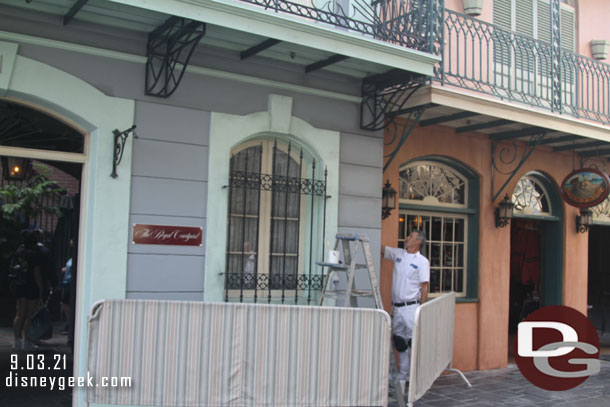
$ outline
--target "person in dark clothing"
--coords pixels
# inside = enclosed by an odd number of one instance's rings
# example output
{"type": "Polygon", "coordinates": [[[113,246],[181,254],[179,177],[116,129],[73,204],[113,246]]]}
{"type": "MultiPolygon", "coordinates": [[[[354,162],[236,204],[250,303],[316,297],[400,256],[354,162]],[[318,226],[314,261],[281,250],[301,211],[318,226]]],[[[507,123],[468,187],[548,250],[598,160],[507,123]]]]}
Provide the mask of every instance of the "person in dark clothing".
{"type": "Polygon", "coordinates": [[[13,350],[23,350],[28,351],[36,349],[27,336],[27,332],[33,315],[42,298],[44,285],[43,280],[40,253],[37,247],[37,238],[32,232],[24,232],[24,243],[18,248],[15,257],[17,257],[24,271],[25,277],[22,283],[15,285],[14,289],[16,300],[16,314],[13,325],[15,343],[14,341],[13,350]]]}
{"type": "Polygon", "coordinates": [[[52,256],[51,250],[44,244],[45,238],[44,233],[41,229],[37,229],[32,232],[35,237],[37,242],[36,246],[39,252],[39,256],[42,276],[43,278],[43,295],[41,301],[46,302],[48,298],[58,287],[58,279],[52,256]]]}

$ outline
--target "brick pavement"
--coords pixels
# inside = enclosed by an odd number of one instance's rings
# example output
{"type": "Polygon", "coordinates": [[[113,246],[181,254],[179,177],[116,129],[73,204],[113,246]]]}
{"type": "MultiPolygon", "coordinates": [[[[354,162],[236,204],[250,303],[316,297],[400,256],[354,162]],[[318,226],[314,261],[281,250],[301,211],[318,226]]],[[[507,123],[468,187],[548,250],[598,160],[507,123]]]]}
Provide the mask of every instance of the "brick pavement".
{"type": "MultiPolygon", "coordinates": [[[[463,406],[474,407],[549,407],[554,406],[587,407],[610,407],[610,355],[601,356],[601,369],[599,374],[592,376],[580,386],[570,390],[558,392],[551,392],[538,388],[525,379],[515,365],[502,369],[483,371],[466,372],[465,375],[472,385],[470,389],[457,374],[452,374],[441,376],[423,398],[414,403],[414,407],[459,407],[463,406]]],[[[399,404],[393,399],[389,406],[395,407],[399,404]]]]}

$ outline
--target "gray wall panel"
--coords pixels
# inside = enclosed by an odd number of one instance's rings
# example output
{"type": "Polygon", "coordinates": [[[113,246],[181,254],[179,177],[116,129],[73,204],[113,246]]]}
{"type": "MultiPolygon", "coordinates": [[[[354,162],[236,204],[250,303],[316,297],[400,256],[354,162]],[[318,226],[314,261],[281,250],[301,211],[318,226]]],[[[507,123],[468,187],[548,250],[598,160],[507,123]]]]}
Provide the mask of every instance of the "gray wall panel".
{"type": "Polygon", "coordinates": [[[339,206],[339,214],[338,227],[367,228],[381,228],[381,198],[375,198],[357,197],[344,195],[340,195],[339,206]]]}
{"type": "Polygon", "coordinates": [[[131,214],[138,214],[167,215],[173,216],[194,217],[201,218],[205,217],[207,201],[207,182],[188,181],[169,179],[153,178],[134,176],[132,178],[131,195],[131,214]]]}
{"type": "Polygon", "coordinates": [[[140,139],[150,139],[192,144],[205,146],[209,145],[209,131],[210,113],[206,111],[170,106],[165,104],[136,101],[135,118],[137,126],[136,132],[140,139]]]}
{"type": "Polygon", "coordinates": [[[203,256],[205,253],[205,219],[201,218],[191,218],[145,215],[131,215],[130,219],[129,242],[129,254],[135,253],[140,254],[164,254],[187,255],[198,255],[203,256]],[[145,245],[132,243],[132,232],[133,224],[169,225],[180,226],[199,227],[203,227],[203,246],[199,247],[195,246],[181,246],[159,245],[145,245]]]}
{"type": "Polygon", "coordinates": [[[127,291],[158,291],[162,292],[181,291],[203,291],[204,281],[204,256],[150,255],[131,254],[128,259],[127,291]]]}
{"type": "Polygon", "coordinates": [[[343,133],[341,136],[340,155],[340,162],[382,168],[383,164],[382,160],[383,156],[383,140],[382,136],[368,136],[352,134],[347,134],[343,133]]]}
{"type": "Polygon", "coordinates": [[[140,138],[134,140],[133,147],[132,176],[141,176],[170,178],[199,181],[207,181],[208,161],[208,147],[144,139],[140,138]]]}
{"type": "Polygon", "coordinates": [[[381,195],[381,170],[378,168],[361,166],[349,164],[340,164],[340,169],[339,190],[340,194],[375,198],[379,198],[381,195]]]}
{"type": "Polygon", "coordinates": [[[127,291],[127,299],[140,299],[161,300],[184,301],[203,301],[203,291],[193,292],[133,292],[127,291]]]}

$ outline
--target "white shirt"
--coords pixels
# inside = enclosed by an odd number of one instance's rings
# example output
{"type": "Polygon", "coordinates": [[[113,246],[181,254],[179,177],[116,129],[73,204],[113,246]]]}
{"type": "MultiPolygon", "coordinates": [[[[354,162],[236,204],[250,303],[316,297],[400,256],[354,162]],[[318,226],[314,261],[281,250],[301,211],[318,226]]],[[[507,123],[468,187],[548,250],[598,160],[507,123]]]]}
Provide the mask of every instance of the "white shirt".
{"type": "Polygon", "coordinates": [[[419,252],[412,254],[403,249],[386,247],[385,249],[384,258],[394,262],[392,289],[392,299],[393,303],[399,303],[421,299],[421,284],[429,282],[430,276],[429,261],[419,252]]]}

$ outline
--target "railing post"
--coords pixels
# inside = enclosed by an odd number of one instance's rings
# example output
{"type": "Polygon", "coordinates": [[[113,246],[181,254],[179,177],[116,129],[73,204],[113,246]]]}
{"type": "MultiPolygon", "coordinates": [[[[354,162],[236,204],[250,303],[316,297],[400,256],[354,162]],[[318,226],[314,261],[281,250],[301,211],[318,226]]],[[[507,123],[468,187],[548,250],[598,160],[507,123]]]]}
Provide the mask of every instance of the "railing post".
{"type": "Polygon", "coordinates": [[[562,110],[561,57],[561,43],[560,38],[561,34],[560,25],[560,0],[551,0],[550,5],[550,17],[551,62],[551,79],[552,83],[551,96],[551,107],[552,111],[559,112],[563,111],[562,110]]]}

